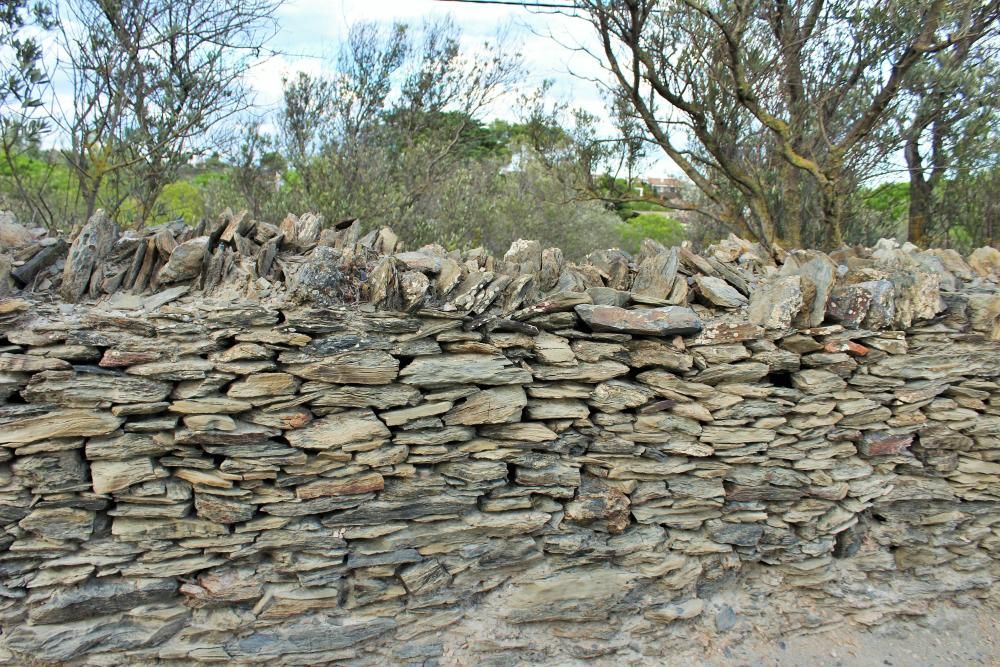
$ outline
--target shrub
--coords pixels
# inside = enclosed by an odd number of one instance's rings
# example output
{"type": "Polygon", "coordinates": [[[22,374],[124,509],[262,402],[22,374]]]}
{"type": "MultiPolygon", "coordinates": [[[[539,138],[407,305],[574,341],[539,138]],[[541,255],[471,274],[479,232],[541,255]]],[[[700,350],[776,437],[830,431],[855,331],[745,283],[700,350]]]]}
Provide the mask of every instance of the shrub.
{"type": "MultiPolygon", "coordinates": [[[[196,225],[205,214],[205,205],[201,189],[196,185],[188,181],[177,181],[166,186],[157,200],[146,224],[155,225],[170,221],[181,219],[188,225],[196,225]]],[[[138,215],[138,202],[133,198],[129,198],[121,206],[118,216],[120,221],[130,225],[134,223],[138,215]]]]}
{"type": "Polygon", "coordinates": [[[686,230],[680,222],[670,217],[653,213],[648,213],[639,215],[624,222],[619,225],[619,232],[621,240],[621,248],[629,252],[637,252],[643,239],[648,238],[658,242],[668,247],[678,245],[686,238],[686,230]]]}

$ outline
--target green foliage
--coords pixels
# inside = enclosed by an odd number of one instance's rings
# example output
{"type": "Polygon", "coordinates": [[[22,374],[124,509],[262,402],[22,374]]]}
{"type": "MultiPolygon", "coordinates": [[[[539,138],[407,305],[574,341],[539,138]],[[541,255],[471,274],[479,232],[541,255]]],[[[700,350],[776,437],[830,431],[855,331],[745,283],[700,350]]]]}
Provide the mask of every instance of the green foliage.
{"type": "Polygon", "coordinates": [[[1000,189],[1000,157],[996,157],[992,166],[973,172],[959,174],[954,178],[948,179],[939,186],[940,195],[935,207],[930,233],[931,244],[946,245],[964,253],[984,245],[997,245],[1000,240],[1000,199],[995,195],[1000,189]]]}
{"type": "Polygon", "coordinates": [[[996,18],[991,4],[955,0],[929,12],[938,19],[935,39],[954,34],[983,42],[963,56],[948,49],[925,55],[889,101],[898,118],[880,110],[874,126],[860,133],[849,131],[872,102],[870,89],[927,22],[919,3],[902,3],[896,13],[870,3],[818,4],[816,30],[800,31],[808,2],[781,12],[784,29],[775,31],[769,2],[746,15],[733,3],[710,3],[712,11],[650,0],[621,3],[582,2],[583,9],[612,18],[611,43],[653,61],[623,59],[625,88],[606,98],[611,126],[553,96],[552,81],[526,90],[520,49],[501,40],[470,50],[457,25],[447,18],[418,25],[363,23],[352,26],[322,76],[299,73],[284,81],[283,108],[269,118],[243,113],[251,102],[244,75],[271,33],[279,0],[116,0],[7,0],[0,10],[0,139],[0,206],[27,223],[70,229],[98,206],[128,226],[182,219],[191,224],[226,207],[246,208],[254,218],[277,223],[288,212],[316,211],[330,223],[348,216],[360,218],[366,230],[389,224],[409,247],[436,242],[453,249],[482,245],[499,254],[517,237],[537,239],[576,258],[595,248],[619,245],[634,251],[645,236],[667,244],[708,242],[732,232],[807,246],[843,240],[870,245],[882,236],[904,237],[910,202],[907,182],[857,188],[901,152],[908,127],[923,169],[935,179],[931,197],[914,197],[912,210],[926,209],[927,243],[967,249],[997,239],[1000,171],[997,166],[996,29],[971,34],[975,16],[996,18]],[[703,211],[683,213],[684,226],[661,204],[640,198],[640,167],[654,135],[666,145],[685,134],[674,155],[695,178],[684,199],[703,211]],[[71,106],[53,105],[42,50],[59,15],[70,18],[51,36],[59,47],[59,78],[72,85],[71,106]],[[781,133],[749,106],[758,96],[734,95],[732,73],[740,69],[753,92],[797,89],[802,109],[792,110],[789,95],[771,95],[765,107],[786,129],[781,133]],[[482,114],[515,96],[518,119],[487,121],[482,114]],[[690,105],[662,105],[646,71],[690,105]],[[213,37],[172,42],[169,59],[160,58],[165,34],[213,37]],[[45,125],[60,128],[57,149],[42,150],[45,125]],[[839,101],[820,124],[810,114],[830,99],[839,101]],[[739,44],[728,44],[726,25],[742,25],[739,44]],[[650,10],[641,25],[631,25],[633,6],[650,10]],[[825,40],[831,28],[843,39],[825,40]]]}
{"type": "Polygon", "coordinates": [[[46,171],[46,163],[41,159],[26,152],[22,152],[13,156],[11,162],[4,161],[0,162],[0,177],[7,178],[11,177],[16,172],[25,178],[34,179],[42,177],[46,171]]]}
{"type": "Polygon", "coordinates": [[[976,247],[976,240],[967,228],[962,225],[956,225],[946,230],[947,238],[947,246],[957,248],[964,252],[967,252],[976,247]]]}
{"type": "MultiPolygon", "coordinates": [[[[952,178],[943,179],[936,189],[925,234],[927,247],[949,247],[966,253],[979,246],[995,243],[1000,223],[1000,210],[995,193],[1000,182],[1000,165],[981,169],[957,172],[952,178]]],[[[853,241],[865,245],[871,245],[881,238],[894,237],[905,240],[909,203],[909,182],[893,182],[870,188],[860,188],[851,199],[851,210],[846,230],[853,241]]]]}
{"type": "MultiPolygon", "coordinates": [[[[194,183],[189,181],[176,181],[165,186],[162,193],[158,198],[146,222],[153,225],[181,219],[188,225],[195,225],[205,216],[206,212],[202,189],[194,183]]],[[[118,216],[119,222],[130,226],[138,223],[140,204],[135,198],[129,198],[121,206],[118,216]]]]}
{"type": "Polygon", "coordinates": [[[495,130],[495,125],[487,126],[465,113],[456,111],[422,111],[406,110],[404,119],[402,112],[389,112],[383,117],[386,128],[403,127],[403,121],[416,129],[402,136],[394,133],[387,133],[387,139],[400,142],[395,148],[402,150],[410,143],[424,144],[442,140],[454,143],[454,152],[462,157],[479,159],[497,155],[509,155],[507,148],[509,139],[504,132],[495,130]]]}
{"type": "Polygon", "coordinates": [[[874,188],[862,188],[859,192],[860,199],[867,208],[885,215],[893,219],[900,219],[907,214],[909,203],[909,184],[905,182],[884,183],[874,188]]]}
{"type": "Polygon", "coordinates": [[[0,159],[0,210],[10,210],[18,220],[27,224],[43,226],[55,222],[55,227],[66,230],[72,227],[74,221],[80,217],[78,181],[66,165],[54,151],[40,151],[34,147],[6,152],[0,159]],[[38,204],[45,201],[44,209],[38,204]]]}
{"type": "Polygon", "coordinates": [[[572,193],[573,169],[549,165],[531,151],[523,153],[517,170],[503,170],[504,162],[498,159],[469,160],[398,218],[384,221],[400,234],[410,248],[437,242],[449,249],[465,249],[481,246],[501,256],[517,238],[538,240],[546,247],[560,247],[568,259],[578,260],[594,249],[613,247],[619,244],[617,230],[621,223],[618,217],[599,202],[575,198],[572,193]]]}
{"type": "Polygon", "coordinates": [[[41,42],[29,33],[31,28],[46,30],[56,27],[53,8],[46,3],[23,0],[5,0],[0,6],[0,52],[5,53],[0,63],[0,107],[5,111],[0,118],[0,127],[6,140],[12,131],[35,140],[45,128],[46,124],[43,120],[34,117],[34,113],[43,103],[39,97],[41,88],[48,83],[47,75],[43,68],[41,42]]]}
{"type": "Polygon", "coordinates": [[[621,248],[629,252],[637,252],[643,239],[648,238],[669,247],[678,245],[687,237],[685,227],[678,221],[663,215],[652,213],[645,213],[632,218],[619,225],[618,229],[621,240],[621,248]]]}
{"type": "Polygon", "coordinates": [[[844,221],[845,236],[850,242],[868,246],[872,245],[882,238],[905,238],[906,222],[909,205],[909,184],[905,182],[892,182],[873,187],[861,188],[850,197],[844,221]]]}
{"type": "Polygon", "coordinates": [[[191,178],[191,182],[199,188],[205,188],[216,182],[228,180],[228,167],[224,165],[212,171],[204,171],[195,175],[191,178]]]}
{"type": "Polygon", "coordinates": [[[185,181],[179,181],[167,185],[158,199],[154,211],[154,215],[158,221],[182,219],[189,225],[195,225],[204,217],[206,213],[202,196],[198,188],[192,183],[185,181]]]}
{"type": "Polygon", "coordinates": [[[648,201],[628,201],[623,203],[621,208],[626,211],[637,211],[641,212],[658,211],[664,212],[670,210],[666,207],[656,202],[648,201]]]}

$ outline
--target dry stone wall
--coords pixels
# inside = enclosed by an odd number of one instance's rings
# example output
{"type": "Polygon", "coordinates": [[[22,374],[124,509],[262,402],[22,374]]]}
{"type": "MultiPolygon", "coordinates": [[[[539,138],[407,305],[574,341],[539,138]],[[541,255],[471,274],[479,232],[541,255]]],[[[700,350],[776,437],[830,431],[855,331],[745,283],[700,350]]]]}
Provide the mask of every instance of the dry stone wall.
{"type": "MultiPolygon", "coordinates": [[[[647,244],[639,258],[607,250],[576,266],[530,242],[518,242],[503,260],[430,248],[403,254],[383,231],[363,242],[342,233],[328,245],[310,237],[283,262],[281,239],[271,245],[282,275],[258,276],[233,264],[226,294],[193,282],[71,304],[17,283],[0,309],[0,659],[48,664],[511,664],[605,657],[609,660],[655,658],[712,611],[716,633],[731,625],[732,609],[716,614],[713,589],[735,575],[781,613],[785,629],[824,627],[842,620],[869,623],[920,610],[931,600],[983,597],[1000,573],[1000,298],[989,248],[967,261],[954,253],[893,246],[836,254],[796,251],[775,259],[734,238],[701,255],[647,244]],[[367,303],[337,304],[359,278],[367,303]]],[[[99,235],[83,233],[50,272],[65,298],[83,298],[105,266],[81,259],[99,235]]]]}

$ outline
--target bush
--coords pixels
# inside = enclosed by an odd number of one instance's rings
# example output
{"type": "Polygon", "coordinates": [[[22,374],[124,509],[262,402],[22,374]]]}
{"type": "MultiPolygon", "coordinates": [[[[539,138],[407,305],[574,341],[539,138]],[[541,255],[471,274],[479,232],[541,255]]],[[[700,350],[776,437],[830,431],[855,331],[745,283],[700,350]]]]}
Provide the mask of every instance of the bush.
{"type": "Polygon", "coordinates": [[[668,247],[678,245],[686,238],[686,230],[680,222],[670,217],[653,213],[647,213],[639,215],[624,222],[619,225],[619,231],[622,249],[632,253],[637,252],[643,239],[648,238],[658,242],[668,247]]]}
{"type": "MultiPolygon", "coordinates": [[[[205,204],[202,194],[202,190],[196,185],[188,181],[177,181],[166,186],[157,200],[146,224],[155,225],[179,219],[183,219],[185,223],[192,226],[197,224],[205,214],[205,204]]],[[[119,222],[129,225],[134,225],[138,215],[138,202],[133,198],[129,198],[122,205],[118,213],[119,222]]]]}
{"type": "Polygon", "coordinates": [[[901,240],[906,239],[906,222],[909,203],[909,184],[904,182],[892,182],[873,187],[860,188],[851,197],[843,219],[845,240],[849,243],[870,246],[882,238],[897,238],[901,240]]]}
{"type": "Polygon", "coordinates": [[[623,204],[621,208],[625,211],[667,211],[668,209],[664,206],[656,202],[643,200],[641,201],[630,201],[623,204]]]}

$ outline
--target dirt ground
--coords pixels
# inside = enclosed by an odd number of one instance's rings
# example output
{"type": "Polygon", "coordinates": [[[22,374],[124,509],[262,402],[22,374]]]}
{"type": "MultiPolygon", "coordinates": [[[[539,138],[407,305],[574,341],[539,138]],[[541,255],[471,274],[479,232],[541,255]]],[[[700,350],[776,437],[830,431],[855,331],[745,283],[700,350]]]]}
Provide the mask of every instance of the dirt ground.
{"type": "Polygon", "coordinates": [[[890,609],[873,605],[866,617],[879,624],[865,625],[845,618],[792,589],[762,587],[759,576],[728,580],[715,589],[701,591],[705,609],[695,619],[658,626],[644,623],[642,616],[617,616],[606,622],[513,624],[501,621],[509,602],[509,591],[497,591],[480,610],[439,636],[445,648],[439,665],[456,667],[682,667],[1000,667],[1000,588],[930,603],[914,598],[893,598],[895,617],[884,620],[890,609]],[[798,628],[779,634],[781,627],[798,628]]]}
{"type": "Polygon", "coordinates": [[[714,667],[880,667],[1000,666],[1000,607],[993,605],[977,605],[960,608],[948,603],[934,606],[928,615],[906,619],[897,619],[873,628],[858,626],[843,626],[831,631],[764,641],[749,637],[717,654],[700,657],[688,654],[678,661],[668,661],[660,664],[696,664],[714,667]]]}
{"type": "Polygon", "coordinates": [[[686,652],[683,656],[665,657],[657,665],[703,665],[707,667],[867,667],[931,667],[1000,666],[1000,605],[982,604],[961,608],[948,603],[935,606],[927,616],[899,619],[871,628],[860,626],[841,626],[831,631],[773,639],[746,638],[719,651],[713,649],[708,653],[686,652]]]}

